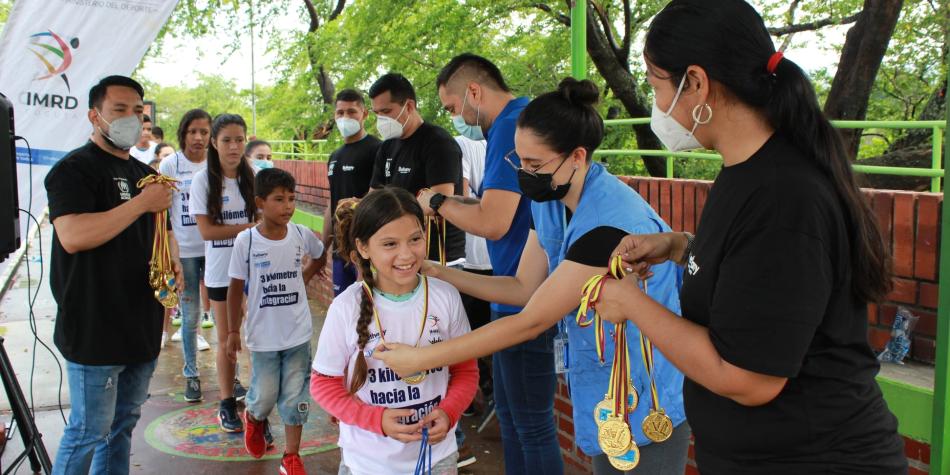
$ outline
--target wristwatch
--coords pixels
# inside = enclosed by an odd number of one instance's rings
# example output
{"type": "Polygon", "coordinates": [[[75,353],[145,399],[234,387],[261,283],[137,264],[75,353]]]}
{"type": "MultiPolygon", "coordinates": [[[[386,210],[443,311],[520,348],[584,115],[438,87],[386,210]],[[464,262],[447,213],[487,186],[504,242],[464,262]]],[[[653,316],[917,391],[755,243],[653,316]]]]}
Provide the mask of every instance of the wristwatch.
{"type": "Polygon", "coordinates": [[[437,214],[439,209],[446,199],[446,195],[440,193],[436,193],[430,198],[429,205],[430,209],[437,214]]]}

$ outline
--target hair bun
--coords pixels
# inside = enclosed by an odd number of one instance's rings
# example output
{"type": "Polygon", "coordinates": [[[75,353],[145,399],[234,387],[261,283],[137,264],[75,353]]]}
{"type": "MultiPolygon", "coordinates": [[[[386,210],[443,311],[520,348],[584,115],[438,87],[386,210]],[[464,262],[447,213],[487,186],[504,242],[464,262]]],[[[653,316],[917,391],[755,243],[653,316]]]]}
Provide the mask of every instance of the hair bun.
{"type": "Polygon", "coordinates": [[[560,82],[558,86],[558,92],[571,104],[577,106],[588,106],[592,107],[598,103],[600,94],[598,87],[591,80],[578,80],[572,77],[567,77],[560,82]]]}

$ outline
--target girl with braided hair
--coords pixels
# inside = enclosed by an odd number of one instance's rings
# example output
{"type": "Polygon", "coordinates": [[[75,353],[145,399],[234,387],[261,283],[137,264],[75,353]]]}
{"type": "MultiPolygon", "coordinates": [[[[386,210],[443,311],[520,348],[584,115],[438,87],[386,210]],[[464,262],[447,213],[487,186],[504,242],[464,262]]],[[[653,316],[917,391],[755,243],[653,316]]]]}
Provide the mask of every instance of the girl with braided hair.
{"type": "Polygon", "coordinates": [[[383,342],[394,342],[418,346],[427,346],[469,333],[469,324],[458,291],[446,282],[419,274],[427,249],[422,210],[412,195],[403,189],[385,188],[373,191],[361,200],[341,202],[336,211],[336,248],[359,269],[362,280],[353,284],[335,298],[328,311],[313,364],[311,392],[315,401],[340,422],[341,474],[403,474],[413,472],[422,442],[430,445],[433,473],[456,473],[457,444],[452,434],[462,412],[471,402],[477,388],[478,372],[475,360],[469,360],[450,366],[433,368],[417,374],[398,374],[381,361],[367,357],[383,342]]]}

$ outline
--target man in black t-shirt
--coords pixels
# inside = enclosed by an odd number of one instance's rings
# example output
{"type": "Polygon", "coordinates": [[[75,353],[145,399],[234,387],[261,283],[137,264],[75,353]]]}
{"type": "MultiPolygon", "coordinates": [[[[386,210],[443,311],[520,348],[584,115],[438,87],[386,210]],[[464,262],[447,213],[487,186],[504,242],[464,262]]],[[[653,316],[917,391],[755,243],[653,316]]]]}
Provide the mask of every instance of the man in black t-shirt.
{"type": "MultiPolygon", "coordinates": [[[[452,136],[440,127],[424,122],[416,107],[416,96],[412,85],[405,77],[396,73],[388,73],[377,80],[369,90],[374,112],[377,116],[377,127],[383,141],[376,157],[371,187],[396,186],[405,189],[415,195],[425,187],[448,196],[462,195],[462,177],[461,150],[452,136]]],[[[460,265],[464,262],[465,233],[450,223],[446,223],[445,247],[446,253],[445,258],[447,265],[460,265]]],[[[429,258],[435,260],[440,259],[440,231],[432,230],[430,243],[429,258]]]]}
{"type": "MultiPolygon", "coordinates": [[[[364,126],[368,113],[362,94],[352,89],[345,89],[336,96],[335,109],[336,125],[338,130],[344,138],[344,144],[330,155],[327,173],[330,189],[330,205],[325,211],[323,235],[325,248],[330,249],[334,236],[334,227],[333,218],[338,202],[343,199],[364,196],[369,189],[375,158],[381,141],[366,132],[364,126]]],[[[333,285],[334,295],[338,295],[357,280],[357,273],[353,265],[348,263],[334,252],[333,257],[333,285]]]]}
{"type": "MultiPolygon", "coordinates": [[[[68,154],[48,172],[45,182],[49,200],[49,215],[54,227],[50,285],[58,307],[53,340],[65,358],[72,410],[59,447],[54,467],[77,473],[100,473],[128,470],[132,432],[139,418],[159,351],[164,313],[149,284],[149,261],[151,257],[155,213],[170,208],[173,193],[167,185],[153,184],[139,190],[138,180],[155,172],[150,167],[130,157],[129,150],[139,138],[143,109],[143,88],[128,77],[108,76],[90,90],[88,119],[94,128],[90,142],[68,154]]],[[[181,283],[180,263],[174,255],[175,278],[181,283]]]]}

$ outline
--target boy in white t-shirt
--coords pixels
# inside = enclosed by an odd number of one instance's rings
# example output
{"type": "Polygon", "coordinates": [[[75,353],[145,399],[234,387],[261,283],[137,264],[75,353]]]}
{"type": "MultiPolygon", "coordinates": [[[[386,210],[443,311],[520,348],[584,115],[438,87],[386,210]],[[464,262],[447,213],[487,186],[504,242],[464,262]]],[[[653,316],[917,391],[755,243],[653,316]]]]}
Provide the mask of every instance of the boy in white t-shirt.
{"type": "Polygon", "coordinates": [[[298,454],[303,426],[309,414],[310,352],[312,325],[305,284],[325,263],[324,245],[311,230],[301,225],[289,223],[294,211],[294,177],[280,169],[266,169],[259,172],[255,178],[255,202],[262,215],[261,223],[238,234],[235,240],[228,273],[231,278],[227,296],[229,320],[228,355],[233,361],[241,347],[241,331],[245,332],[246,346],[251,352],[252,375],[244,415],[246,450],[256,458],[261,458],[268,449],[265,435],[268,415],[276,405],[285,427],[286,446],[281,465],[281,474],[305,474],[303,465],[298,454]],[[241,327],[243,300],[247,296],[247,319],[241,327]],[[303,256],[311,256],[310,262],[303,267],[303,256]]]}

